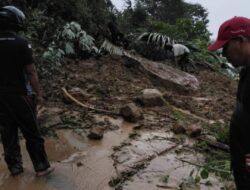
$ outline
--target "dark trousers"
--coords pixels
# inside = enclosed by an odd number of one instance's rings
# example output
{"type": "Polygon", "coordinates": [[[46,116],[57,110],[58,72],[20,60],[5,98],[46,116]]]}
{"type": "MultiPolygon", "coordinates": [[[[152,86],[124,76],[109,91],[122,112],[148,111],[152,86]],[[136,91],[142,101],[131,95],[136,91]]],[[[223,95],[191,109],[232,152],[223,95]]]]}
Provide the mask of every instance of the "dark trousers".
{"type": "Polygon", "coordinates": [[[249,172],[244,169],[245,170],[234,170],[233,173],[235,180],[235,182],[237,190],[250,190],[250,172],[249,172]]]}
{"type": "Polygon", "coordinates": [[[20,129],[26,141],[26,147],[34,167],[35,171],[41,171],[46,169],[51,166],[48,161],[44,146],[44,141],[41,135],[39,130],[35,112],[35,101],[32,96],[0,95],[0,125],[1,137],[4,150],[4,157],[10,171],[12,171],[12,168],[22,168],[22,159],[20,149],[18,134],[18,129],[20,129]]]}
{"type": "Polygon", "coordinates": [[[249,130],[250,121],[249,114],[246,113],[241,111],[236,111],[233,116],[231,121],[230,130],[230,145],[231,157],[233,174],[235,179],[235,183],[237,188],[237,190],[250,190],[250,172],[247,170],[245,162],[245,156],[246,154],[250,154],[250,151],[249,130]]]}
{"type": "Polygon", "coordinates": [[[189,54],[188,53],[184,53],[184,54],[175,58],[175,60],[176,64],[180,67],[182,71],[188,72],[189,61],[188,56],[189,58],[189,54]]]}

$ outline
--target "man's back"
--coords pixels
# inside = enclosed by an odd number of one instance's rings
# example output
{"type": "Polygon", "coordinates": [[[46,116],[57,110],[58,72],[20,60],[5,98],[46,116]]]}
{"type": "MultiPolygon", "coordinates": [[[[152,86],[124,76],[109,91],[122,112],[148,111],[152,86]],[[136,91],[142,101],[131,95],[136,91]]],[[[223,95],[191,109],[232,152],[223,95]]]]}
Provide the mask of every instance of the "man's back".
{"type": "Polygon", "coordinates": [[[23,39],[10,32],[6,32],[4,33],[0,33],[0,93],[7,94],[26,94],[27,90],[26,89],[26,81],[24,71],[24,66],[33,62],[32,57],[32,53],[30,45],[23,39]]]}

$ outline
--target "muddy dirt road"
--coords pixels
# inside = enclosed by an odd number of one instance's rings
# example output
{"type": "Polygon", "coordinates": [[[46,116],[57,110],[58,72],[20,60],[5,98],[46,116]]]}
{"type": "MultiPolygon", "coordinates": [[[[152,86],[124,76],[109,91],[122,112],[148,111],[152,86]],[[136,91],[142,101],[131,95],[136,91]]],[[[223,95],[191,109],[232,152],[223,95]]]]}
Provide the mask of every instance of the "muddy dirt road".
{"type": "Polygon", "coordinates": [[[43,85],[48,98],[46,109],[40,119],[41,127],[46,139],[46,147],[49,158],[57,170],[46,178],[38,178],[34,176],[33,170],[22,140],[23,159],[25,171],[20,177],[10,177],[2,156],[0,158],[0,190],[104,190],[113,189],[136,190],[187,189],[217,190],[223,189],[233,190],[232,179],[219,174],[227,174],[228,153],[223,150],[211,147],[205,142],[200,140],[193,132],[193,126],[198,126],[200,130],[197,136],[208,137],[214,141],[226,144],[227,140],[226,136],[228,123],[234,106],[234,98],[236,90],[236,82],[212,72],[204,70],[195,75],[200,83],[200,89],[194,94],[181,94],[157,84],[156,80],[151,78],[141,71],[128,64],[125,59],[105,57],[98,60],[89,60],[81,62],[69,61],[64,67],[64,74],[57,76],[51,81],[43,81],[43,85]],[[80,101],[87,105],[93,105],[97,108],[117,112],[124,105],[134,101],[143,113],[143,118],[133,123],[126,122],[120,117],[91,112],[65,99],[62,94],[61,87],[66,87],[80,101]],[[157,89],[161,91],[166,102],[164,106],[146,107],[138,105],[137,98],[143,89],[157,89]],[[97,127],[104,127],[104,137],[100,140],[90,140],[87,136],[90,130],[97,127]],[[176,134],[175,126],[185,128],[184,132],[176,134]],[[216,160],[224,164],[219,166],[214,164],[210,167],[216,160]],[[73,91],[77,88],[82,89],[80,95],[73,91]]]}

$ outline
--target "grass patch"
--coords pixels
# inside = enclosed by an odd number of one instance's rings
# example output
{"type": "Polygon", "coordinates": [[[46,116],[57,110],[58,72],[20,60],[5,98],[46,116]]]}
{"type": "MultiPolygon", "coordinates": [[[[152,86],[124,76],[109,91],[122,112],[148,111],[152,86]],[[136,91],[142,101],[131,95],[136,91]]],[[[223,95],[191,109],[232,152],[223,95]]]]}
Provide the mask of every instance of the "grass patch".
{"type": "Polygon", "coordinates": [[[186,115],[183,113],[179,111],[175,110],[171,112],[170,115],[170,116],[176,120],[185,120],[186,119],[186,115]]]}
{"type": "Polygon", "coordinates": [[[206,127],[213,136],[215,136],[218,141],[225,144],[229,144],[229,127],[227,125],[219,123],[214,123],[216,124],[209,125],[206,127]]]}

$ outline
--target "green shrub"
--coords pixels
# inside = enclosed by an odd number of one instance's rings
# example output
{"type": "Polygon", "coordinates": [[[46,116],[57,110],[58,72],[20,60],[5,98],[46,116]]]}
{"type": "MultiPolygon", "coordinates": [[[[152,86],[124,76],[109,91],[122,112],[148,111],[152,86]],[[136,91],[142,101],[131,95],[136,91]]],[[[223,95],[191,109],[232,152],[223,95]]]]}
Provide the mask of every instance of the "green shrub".
{"type": "Polygon", "coordinates": [[[98,53],[98,49],[95,45],[94,41],[95,41],[93,37],[89,35],[83,30],[79,24],[75,22],[70,22],[72,23],[68,23],[54,36],[56,36],[55,41],[54,41],[49,45],[48,49],[43,55],[44,58],[48,61],[59,61],[59,63],[64,56],[85,58],[93,54],[97,54],[98,53]]]}

